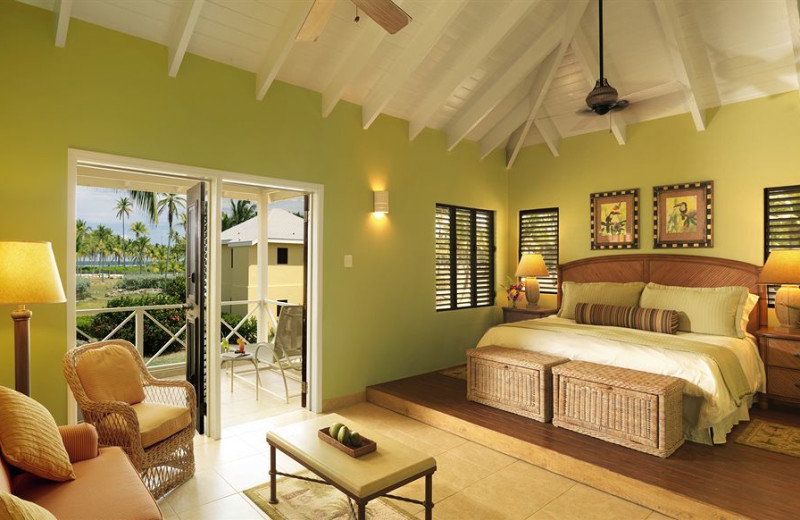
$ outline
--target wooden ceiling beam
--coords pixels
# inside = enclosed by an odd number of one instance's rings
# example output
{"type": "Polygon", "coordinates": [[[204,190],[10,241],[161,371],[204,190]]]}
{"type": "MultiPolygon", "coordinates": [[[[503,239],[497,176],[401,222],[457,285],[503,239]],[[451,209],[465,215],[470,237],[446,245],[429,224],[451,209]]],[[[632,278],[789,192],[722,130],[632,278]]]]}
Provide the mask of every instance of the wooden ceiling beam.
{"type": "Polygon", "coordinates": [[[467,0],[450,0],[437,3],[431,15],[419,30],[410,44],[370,90],[363,104],[362,111],[362,126],[367,130],[413,72],[425,59],[451,23],[461,11],[466,4],[467,0]]]}
{"type": "Polygon", "coordinates": [[[798,82],[798,87],[800,90],[800,0],[786,0],[787,14],[787,20],[792,41],[793,54],[793,58],[795,69],[795,75],[798,82]]]}
{"type": "Polygon", "coordinates": [[[588,5],[588,0],[579,0],[568,3],[566,12],[563,18],[563,30],[561,43],[554,53],[553,59],[549,61],[548,68],[540,71],[537,81],[536,90],[532,90],[531,108],[525,123],[521,127],[522,129],[516,139],[512,137],[506,147],[506,168],[510,169],[513,165],[524,144],[528,133],[542,105],[556,72],[577,29],[578,25],[584,14],[588,5]]]}
{"type": "Polygon", "coordinates": [[[687,87],[686,100],[697,131],[703,131],[706,127],[706,109],[710,106],[719,105],[718,94],[711,94],[718,99],[703,99],[704,95],[708,96],[708,92],[717,93],[716,84],[709,84],[714,82],[714,75],[707,55],[699,56],[692,55],[687,36],[681,25],[681,17],[676,4],[673,0],[655,0],[655,5],[667,43],[674,70],[679,81],[687,87]]]}
{"type": "Polygon", "coordinates": [[[561,29],[557,23],[548,27],[525,52],[520,55],[509,67],[504,70],[503,74],[475,99],[469,102],[467,107],[460,112],[448,126],[446,131],[448,138],[448,150],[451,150],[475,128],[512,90],[520,85],[531,73],[559,44],[561,36],[561,29]]]}
{"type": "Polygon", "coordinates": [[[559,157],[559,149],[561,138],[558,130],[553,121],[545,112],[544,107],[540,111],[543,117],[534,119],[534,125],[543,138],[554,157],[559,157]]]}
{"type": "Polygon", "coordinates": [[[479,140],[480,157],[484,158],[501,145],[508,139],[510,135],[524,123],[530,110],[531,96],[526,95],[511,111],[479,140]]]}
{"type": "MultiPolygon", "coordinates": [[[[347,87],[364,68],[388,33],[379,25],[366,17],[359,29],[360,33],[350,46],[347,52],[343,53],[340,62],[327,86],[322,93],[322,117],[328,117],[340,100],[347,87]]],[[[395,0],[396,5],[400,5],[401,1],[395,0]]]]}
{"type": "Polygon", "coordinates": [[[431,88],[429,93],[421,102],[410,118],[409,131],[409,136],[411,140],[415,139],[431,119],[447,101],[454,92],[521,21],[529,11],[539,4],[543,0],[536,0],[531,2],[519,1],[509,2],[498,16],[470,41],[464,45],[460,54],[447,68],[441,79],[431,88]]]}
{"type": "Polygon", "coordinates": [[[55,46],[60,47],[65,47],[73,2],[73,0],[56,0],[54,6],[55,46]]]}
{"type": "Polygon", "coordinates": [[[291,3],[284,22],[266,52],[256,76],[256,97],[259,101],[263,99],[288,56],[296,40],[297,35],[304,22],[314,0],[296,0],[291,3]]]}
{"type": "Polygon", "coordinates": [[[176,77],[186,52],[192,35],[199,19],[200,13],[206,0],[195,0],[184,5],[182,3],[183,10],[172,32],[174,36],[168,48],[168,75],[171,77],[176,77]]]}
{"type": "MultiPolygon", "coordinates": [[[[579,26],[575,32],[571,45],[575,55],[579,64],[589,90],[593,89],[599,73],[599,66],[596,54],[583,30],[579,26]]],[[[619,145],[625,145],[625,140],[626,132],[624,119],[614,114],[610,114],[610,128],[619,145]]],[[[606,77],[618,78],[619,76],[613,68],[606,62],[605,68],[607,72],[606,77]]]]}

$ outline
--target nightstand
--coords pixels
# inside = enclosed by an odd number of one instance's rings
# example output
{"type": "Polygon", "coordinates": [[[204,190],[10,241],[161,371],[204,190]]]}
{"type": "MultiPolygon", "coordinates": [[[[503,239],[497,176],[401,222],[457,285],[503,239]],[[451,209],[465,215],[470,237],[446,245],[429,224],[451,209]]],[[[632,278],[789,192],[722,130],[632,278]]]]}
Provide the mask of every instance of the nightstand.
{"type": "Polygon", "coordinates": [[[761,397],[761,409],[767,409],[769,399],[777,400],[800,404],[800,332],[789,332],[785,329],[763,328],[756,332],[759,342],[760,355],[766,366],[767,378],[767,395],[761,397]]]}
{"type": "Polygon", "coordinates": [[[519,306],[515,308],[507,307],[503,307],[503,322],[507,323],[526,320],[546,317],[556,313],[558,309],[539,307],[527,307],[519,306]]]}

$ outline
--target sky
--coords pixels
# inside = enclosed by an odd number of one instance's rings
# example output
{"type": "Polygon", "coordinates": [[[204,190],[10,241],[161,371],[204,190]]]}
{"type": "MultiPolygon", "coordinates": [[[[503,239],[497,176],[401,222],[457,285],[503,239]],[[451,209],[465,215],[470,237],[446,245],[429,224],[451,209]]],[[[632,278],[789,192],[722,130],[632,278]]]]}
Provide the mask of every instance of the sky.
{"type": "MultiPolygon", "coordinates": [[[[78,186],[76,202],[76,218],[85,220],[88,226],[93,229],[101,224],[111,228],[115,234],[122,236],[122,221],[116,217],[115,206],[119,197],[128,196],[127,191],[101,188],[78,186]]],[[[158,226],[153,226],[144,212],[134,205],[130,218],[125,218],[125,238],[132,238],[133,234],[130,230],[130,224],[137,221],[143,222],[149,229],[151,243],[167,243],[168,226],[165,215],[160,218],[158,226]]],[[[303,205],[302,198],[294,198],[270,203],[270,208],[281,208],[291,212],[302,211],[303,205]]],[[[230,199],[223,199],[223,210],[230,211],[230,199]]],[[[180,220],[176,219],[174,227],[180,227],[180,220]]]]}

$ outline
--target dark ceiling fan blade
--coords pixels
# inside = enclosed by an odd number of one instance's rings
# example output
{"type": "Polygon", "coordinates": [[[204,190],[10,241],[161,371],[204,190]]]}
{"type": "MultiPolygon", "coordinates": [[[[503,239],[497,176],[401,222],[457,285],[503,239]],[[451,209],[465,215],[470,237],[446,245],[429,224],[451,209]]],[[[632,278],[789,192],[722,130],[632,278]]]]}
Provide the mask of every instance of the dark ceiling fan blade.
{"type": "Polygon", "coordinates": [[[305,20],[296,37],[296,41],[317,41],[331,15],[336,2],[336,0],[315,0],[308,13],[305,20]]]}
{"type": "Polygon", "coordinates": [[[385,30],[390,34],[394,34],[406,26],[411,21],[411,17],[391,0],[352,0],[354,4],[385,30]]]}

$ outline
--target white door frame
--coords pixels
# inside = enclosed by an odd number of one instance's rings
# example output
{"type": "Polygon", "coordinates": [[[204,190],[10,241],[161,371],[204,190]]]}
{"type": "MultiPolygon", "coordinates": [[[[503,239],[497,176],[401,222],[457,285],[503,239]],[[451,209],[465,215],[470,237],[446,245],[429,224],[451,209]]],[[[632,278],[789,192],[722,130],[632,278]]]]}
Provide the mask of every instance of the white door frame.
{"type": "MultiPolygon", "coordinates": [[[[311,236],[309,242],[309,279],[306,284],[308,312],[309,379],[310,383],[309,410],[314,413],[322,410],[322,246],[324,185],[297,181],[141,159],[68,148],[68,180],[67,203],[66,286],[67,294],[74,297],[76,280],[75,228],[76,214],[76,193],[79,166],[92,166],[137,174],[148,173],[206,181],[209,185],[208,208],[209,243],[208,254],[208,319],[207,336],[209,372],[207,386],[209,393],[207,400],[209,408],[207,434],[216,439],[221,436],[220,394],[220,349],[212,347],[220,336],[221,260],[221,219],[222,185],[226,182],[251,185],[256,188],[271,188],[310,193],[310,222],[311,236]]],[[[67,348],[74,348],[76,335],[75,326],[76,311],[74,302],[67,306],[67,348]]],[[[68,391],[68,422],[73,425],[77,419],[77,407],[73,395],[68,391]]]]}

